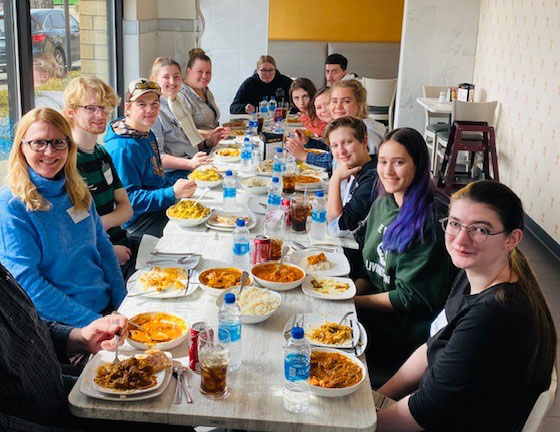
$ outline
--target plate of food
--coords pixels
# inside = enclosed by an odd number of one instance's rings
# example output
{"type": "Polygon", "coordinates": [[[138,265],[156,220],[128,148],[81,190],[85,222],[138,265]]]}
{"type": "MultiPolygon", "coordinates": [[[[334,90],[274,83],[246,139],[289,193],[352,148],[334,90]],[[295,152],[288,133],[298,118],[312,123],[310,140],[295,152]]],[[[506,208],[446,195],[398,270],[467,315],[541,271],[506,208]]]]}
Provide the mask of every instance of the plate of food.
{"type": "Polygon", "coordinates": [[[258,264],[252,267],[251,272],[258,284],[264,287],[279,291],[285,291],[295,288],[301,284],[306,275],[305,270],[297,265],[293,265],[282,263],[281,265],[274,262],[267,262],[269,263],[258,264]]]}
{"type": "Polygon", "coordinates": [[[267,320],[278,308],[281,302],[281,295],[275,291],[261,288],[251,285],[245,287],[239,297],[239,287],[231,288],[224,292],[217,298],[216,303],[218,307],[222,306],[224,297],[226,293],[230,292],[236,295],[236,304],[241,308],[241,320],[243,324],[255,324],[267,320]]]}
{"type": "MultiPolygon", "coordinates": [[[[297,161],[297,164],[301,171],[310,170],[312,170],[318,172],[326,173],[327,170],[325,168],[310,164],[308,164],[305,162],[301,161],[297,161]]],[[[312,175],[314,174],[310,174],[308,175],[312,175]]]]}
{"type": "Polygon", "coordinates": [[[267,211],[267,197],[268,196],[265,195],[261,196],[257,196],[253,197],[247,201],[247,206],[249,210],[256,214],[262,214],[264,215],[267,211]]]}
{"type": "Polygon", "coordinates": [[[206,221],[206,226],[212,229],[223,231],[231,231],[236,227],[237,219],[241,219],[245,220],[246,228],[251,229],[256,226],[256,218],[249,213],[235,212],[217,211],[213,213],[213,216],[206,221]]]}
{"type": "Polygon", "coordinates": [[[215,157],[216,160],[224,162],[238,162],[241,157],[241,150],[238,148],[222,148],[215,151],[212,156],[215,157]]]}
{"type": "Polygon", "coordinates": [[[213,166],[207,166],[209,165],[198,168],[190,174],[187,179],[195,181],[198,187],[203,188],[209,187],[210,188],[214,188],[222,183],[222,176],[220,172],[213,166]]]}
{"type": "Polygon", "coordinates": [[[189,326],[186,320],[180,315],[168,312],[148,312],[135,315],[129,319],[128,329],[129,335],[126,341],[134,347],[141,350],[154,349],[166,350],[171,349],[179,345],[187,338],[189,326]]]}
{"type": "Polygon", "coordinates": [[[93,389],[99,392],[116,395],[131,395],[149,392],[156,390],[164,384],[166,371],[172,367],[172,355],[157,349],[152,349],[142,353],[129,355],[121,354],[117,363],[113,363],[115,356],[114,352],[102,351],[91,361],[91,367],[96,371],[91,376],[93,389]]]}
{"type": "MultiPolygon", "coordinates": [[[[151,298],[173,298],[182,297],[191,294],[193,290],[189,286],[189,292],[185,291],[188,277],[187,272],[184,268],[176,267],[167,267],[162,264],[161,265],[136,271],[127,281],[127,291],[131,294],[147,293],[143,296],[151,298]]],[[[193,257],[193,259],[200,259],[200,257],[193,257]]],[[[191,282],[193,281],[191,276],[191,282]]]]}
{"type": "Polygon", "coordinates": [[[311,353],[310,372],[309,384],[311,393],[324,397],[339,397],[346,396],[353,393],[358,389],[365,379],[366,371],[365,365],[357,358],[343,351],[329,348],[314,348],[311,353]]]}
{"type": "Polygon", "coordinates": [[[306,339],[313,345],[326,347],[351,349],[358,344],[360,337],[360,330],[357,320],[347,317],[339,324],[344,315],[325,313],[307,313],[302,320],[306,339]]]}
{"type": "Polygon", "coordinates": [[[267,159],[260,162],[257,168],[259,172],[260,173],[272,176],[274,163],[272,159],[267,159]]]}
{"type": "Polygon", "coordinates": [[[288,115],[285,120],[286,120],[286,124],[287,122],[290,127],[304,126],[303,125],[298,115],[288,115]]]}
{"type": "Polygon", "coordinates": [[[287,257],[288,261],[294,264],[299,265],[305,269],[307,273],[319,276],[344,276],[349,274],[350,270],[350,265],[347,258],[343,253],[331,252],[321,252],[311,249],[306,249],[308,250],[295,251],[287,257]]]}
{"type": "Polygon", "coordinates": [[[308,153],[320,154],[327,153],[327,150],[321,149],[311,148],[307,148],[304,150],[308,153]]]}
{"type": "Polygon", "coordinates": [[[242,127],[241,129],[231,129],[229,132],[229,134],[228,138],[233,139],[237,137],[237,136],[241,136],[245,135],[245,131],[242,127]]]}
{"type": "Polygon", "coordinates": [[[179,202],[169,207],[166,212],[167,217],[172,221],[176,223],[183,228],[187,228],[199,225],[207,221],[212,215],[212,210],[199,202],[198,204],[193,200],[184,199],[179,202]]]}
{"type": "Polygon", "coordinates": [[[307,295],[313,297],[330,300],[344,300],[352,298],[356,295],[356,287],[352,279],[339,277],[323,277],[315,275],[307,275],[302,285],[302,291],[307,295]]]}
{"type": "Polygon", "coordinates": [[[258,176],[254,176],[252,177],[248,177],[241,180],[241,185],[253,194],[264,194],[268,192],[268,188],[271,182],[271,178],[258,176]]]}
{"type": "Polygon", "coordinates": [[[297,178],[296,183],[296,190],[300,191],[309,190],[307,191],[318,189],[324,185],[320,177],[311,175],[304,175],[300,174],[297,178]]]}
{"type": "MultiPolygon", "coordinates": [[[[234,267],[217,267],[213,268],[207,269],[199,273],[198,280],[204,291],[211,296],[217,297],[230,288],[240,285],[242,273],[242,270],[234,267]]],[[[247,283],[249,284],[253,281],[249,276],[247,283]]]]}
{"type": "Polygon", "coordinates": [[[228,127],[232,129],[242,129],[246,128],[247,124],[247,120],[237,119],[232,120],[230,121],[222,124],[223,127],[228,127]]]}

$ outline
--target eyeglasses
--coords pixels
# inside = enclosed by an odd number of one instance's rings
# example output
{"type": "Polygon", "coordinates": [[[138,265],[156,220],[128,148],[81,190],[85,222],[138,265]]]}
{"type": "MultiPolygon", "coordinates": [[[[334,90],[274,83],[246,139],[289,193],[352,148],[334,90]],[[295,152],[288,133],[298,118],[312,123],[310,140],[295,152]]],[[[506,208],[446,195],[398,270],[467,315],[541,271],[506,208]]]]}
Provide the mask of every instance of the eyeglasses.
{"type": "Polygon", "coordinates": [[[78,105],[79,108],[81,108],[85,109],[88,113],[89,114],[95,114],[99,111],[108,114],[112,112],[114,108],[109,106],[101,105],[88,105],[84,106],[78,105]]]}
{"type": "Polygon", "coordinates": [[[156,83],[152,81],[146,80],[142,80],[136,83],[135,82],[134,90],[143,90],[150,89],[161,90],[161,87],[156,83]]]}
{"type": "Polygon", "coordinates": [[[48,145],[51,145],[52,148],[56,150],[64,150],[68,148],[70,144],[70,138],[64,138],[62,139],[46,140],[42,139],[32,140],[22,140],[22,142],[30,146],[33,151],[45,151],[48,145]]]}
{"type": "Polygon", "coordinates": [[[270,74],[275,72],[275,69],[259,69],[260,72],[266,74],[270,74]]]}
{"type": "Polygon", "coordinates": [[[500,234],[505,233],[505,231],[491,233],[487,228],[475,225],[471,225],[467,226],[463,225],[456,221],[451,221],[446,217],[439,220],[445,233],[452,236],[457,236],[460,232],[462,228],[465,228],[469,239],[476,243],[482,243],[487,240],[488,236],[492,236],[500,234]]]}

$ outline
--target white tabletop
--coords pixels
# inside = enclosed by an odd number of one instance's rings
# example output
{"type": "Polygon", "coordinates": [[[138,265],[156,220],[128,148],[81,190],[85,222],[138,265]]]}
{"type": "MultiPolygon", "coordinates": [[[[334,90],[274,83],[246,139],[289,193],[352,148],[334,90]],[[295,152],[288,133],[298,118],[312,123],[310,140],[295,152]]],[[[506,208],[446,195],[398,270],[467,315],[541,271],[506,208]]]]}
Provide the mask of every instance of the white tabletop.
{"type": "Polygon", "coordinates": [[[423,108],[427,109],[430,113],[439,114],[452,114],[452,102],[448,102],[440,103],[438,98],[426,98],[422,97],[416,99],[417,103],[421,105],[423,108]]]}
{"type": "MultiPolygon", "coordinates": [[[[301,414],[292,414],[284,408],[282,402],[283,370],[283,328],[294,314],[310,312],[324,312],[339,314],[355,309],[353,300],[337,301],[328,301],[306,296],[299,287],[291,291],[281,292],[282,302],[277,311],[266,321],[260,324],[243,326],[243,363],[238,371],[227,376],[230,393],[227,398],[218,401],[205,398],[198,390],[200,383],[200,376],[191,372],[193,404],[174,405],[172,401],[176,382],[173,378],[164,393],[156,398],[133,402],[116,402],[93,399],[79,392],[80,379],[69,395],[70,410],[77,416],[94,418],[187,425],[215,426],[262,431],[374,431],[376,424],[376,416],[373,394],[368,376],[359,389],[351,395],[340,398],[322,398],[312,395],[309,410],[301,414]]],[[[195,250],[203,255],[198,268],[210,267],[215,260],[231,262],[231,234],[201,231],[196,228],[187,230],[169,223],[157,245],[158,249],[168,251],[195,250]]],[[[127,297],[118,310],[129,317],[141,312],[156,311],[170,311],[183,315],[191,325],[195,322],[205,320],[212,324],[217,324],[218,307],[214,304],[215,299],[199,289],[188,297],[169,299],[156,299],[141,297],[127,297]]],[[[175,359],[187,364],[188,347],[186,343],[170,351],[175,359]]],[[[210,192],[209,200],[218,200],[221,189],[210,192]]],[[[245,191],[240,191],[239,203],[245,202],[250,197],[245,191]]],[[[260,229],[258,224],[253,233],[258,233],[260,229]]],[[[299,238],[304,243],[304,235],[299,238]]]]}

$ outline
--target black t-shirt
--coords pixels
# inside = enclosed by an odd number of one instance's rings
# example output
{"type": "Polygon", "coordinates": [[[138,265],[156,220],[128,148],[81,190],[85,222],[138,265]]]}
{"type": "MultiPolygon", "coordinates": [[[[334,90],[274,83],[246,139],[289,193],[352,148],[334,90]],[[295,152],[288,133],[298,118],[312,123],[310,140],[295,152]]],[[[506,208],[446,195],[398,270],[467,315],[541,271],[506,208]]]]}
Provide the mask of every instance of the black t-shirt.
{"type": "MultiPolygon", "coordinates": [[[[428,340],[428,367],[421,381],[418,391],[411,396],[408,403],[412,415],[419,425],[430,431],[517,431],[521,430],[537,398],[550,384],[550,370],[546,382],[542,382],[528,366],[536,343],[526,300],[522,292],[524,288],[517,283],[500,284],[489,288],[478,294],[470,295],[470,287],[464,270],[457,277],[445,306],[445,312],[448,324],[428,340]],[[499,302],[495,295],[502,286],[505,290],[505,303],[499,302]]],[[[544,365],[542,350],[537,364],[544,365]]]]}

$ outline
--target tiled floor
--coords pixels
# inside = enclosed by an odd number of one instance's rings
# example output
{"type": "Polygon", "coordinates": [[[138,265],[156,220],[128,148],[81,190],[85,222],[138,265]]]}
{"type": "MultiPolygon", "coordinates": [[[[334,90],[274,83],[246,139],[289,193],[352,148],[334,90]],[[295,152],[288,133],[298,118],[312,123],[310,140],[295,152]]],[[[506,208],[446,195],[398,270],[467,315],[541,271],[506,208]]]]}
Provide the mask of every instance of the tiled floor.
{"type": "MultiPolygon", "coordinates": [[[[521,245],[521,249],[526,256],[537,275],[542,288],[556,326],[557,332],[560,336],[560,262],[529,233],[525,231],[525,237],[521,245]]],[[[539,432],[556,432],[560,431],[560,397],[557,397],[548,415],[545,419],[539,432]]],[[[557,347],[557,370],[560,370],[560,342],[557,347]]]]}
{"type": "MultiPolygon", "coordinates": [[[[526,256],[537,275],[552,314],[558,332],[560,335],[560,262],[529,233],[526,230],[524,239],[521,246],[521,250],[526,256]]],[[[548,415],[544,420],[539,432],[556,432],[560,431],[560,397],[557,397],[548,415]]],[[[557,353],[557,370],[560,370],[560,344],[559,342],[557,353]]],[[[197,428],[197,431],[205,432],[212,428],[197,428]]]]}

